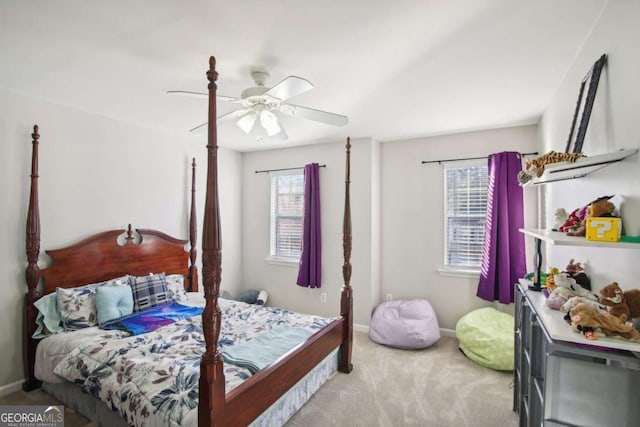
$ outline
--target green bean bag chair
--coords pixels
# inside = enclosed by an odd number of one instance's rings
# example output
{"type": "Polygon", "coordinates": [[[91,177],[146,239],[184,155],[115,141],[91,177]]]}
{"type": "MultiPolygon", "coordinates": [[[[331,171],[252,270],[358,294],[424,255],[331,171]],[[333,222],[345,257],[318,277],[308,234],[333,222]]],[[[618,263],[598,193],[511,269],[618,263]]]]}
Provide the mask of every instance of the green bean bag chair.
{"type": "Polygon", "coordinates": [[[491,307],[485,307],[470,312],[460,318],[456,325],[456,336],[459,342],[459,348],[469,359],[485,367],[497,370],[510,371],[514,369],[514,318],[509,314],[497,310],[491,307]]]}

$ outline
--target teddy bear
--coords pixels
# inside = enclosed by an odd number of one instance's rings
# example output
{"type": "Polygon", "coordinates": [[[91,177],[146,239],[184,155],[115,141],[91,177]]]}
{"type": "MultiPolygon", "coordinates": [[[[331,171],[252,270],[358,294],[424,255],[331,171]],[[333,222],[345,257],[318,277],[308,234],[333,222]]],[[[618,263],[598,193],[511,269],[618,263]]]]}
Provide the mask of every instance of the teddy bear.
{"type": "Polygon", "coordinates": [[[608,313],[599,311],[590,305],[580,303],[570,310],[571,328],[574,332],[583,332],[588,339],[598,339],[593,332],[599,330],[608,337],[619,336],[626,339],[640,342],[640,331],[636,330],[632,324],[623,322],[619,318],[608,313]]]}
{"type": "Polygon", "coordinates": [[[553,276],[556,287],[551,293],[545,302],[548,307],[553,309],[558,310],[571,298],[579,296],[596,301],[598,301],[598,297],[588,290],[581,287],[574,279],[570,277],[568,273],[564,272],[563,273],[557,274],[553,276]]]}
{"type": "Polygon", "coordinates": [[[609,313],[620,318],[623,322],[640,317],[640,289],[635,289],[623,292],[616,281],[609,284],[601,288],[600,292],[601,296],[600,300],[602,304],[606,306],[609,313]]]}
{"type": "Polygon", "coordinates": [[[566,235],[573,236],[585,236],[586,232],[586,218],[593,217],[614,217],[615,205],[608,200],[615,196],[611,195],[612,196],[603,196],[589,203],[586,215],[582,220],[577,228],[567,231],[566,235]]]}

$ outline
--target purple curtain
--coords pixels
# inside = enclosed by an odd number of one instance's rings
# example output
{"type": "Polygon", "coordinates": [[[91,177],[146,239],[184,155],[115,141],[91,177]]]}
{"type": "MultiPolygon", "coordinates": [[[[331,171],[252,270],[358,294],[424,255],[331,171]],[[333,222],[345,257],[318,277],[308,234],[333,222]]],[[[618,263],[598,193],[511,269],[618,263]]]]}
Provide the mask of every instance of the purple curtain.
{"type": "Polygon", "coordinates": [[[488,179],[487,212],[481,273],[477,292],[477,296],[489,301],[497,300],[501,303],[508,304],[514,302],[514,283],[526,274],[525,247],[523,234],[518,231],[524,226],[523,195],[522,187],[518,183],[517,175],[522,169],[520,154],[516,152],[502,152],[489,156],[488,165],[488,179]]]}
{"type": "Polygon", "coordinates": [[[305,166],[304,173],[305,186],[304,195],[304,214],[302,247],[297,284],[301,286],[315,288],[321,287],[321,251],[321,228],[320,205],[319,166],[316,162],[305,166]]]}

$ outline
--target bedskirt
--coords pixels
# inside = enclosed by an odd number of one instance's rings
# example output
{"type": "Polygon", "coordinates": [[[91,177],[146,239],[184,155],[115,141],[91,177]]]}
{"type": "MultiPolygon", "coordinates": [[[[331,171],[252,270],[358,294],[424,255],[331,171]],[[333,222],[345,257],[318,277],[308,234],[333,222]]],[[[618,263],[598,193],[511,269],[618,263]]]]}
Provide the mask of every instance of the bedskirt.
{"type": "MultiPolygon", "coordinates": [[[[338,347],[292,388],[254,421],[250,426],[255,427],[266,427],[283,426],[312,396],[318,389],[332,377],[337,370],[338,362],[338,347]]],[[[125,427],[130,426],[116,411],[112,411],[105,403],[94,397],[83,392],[80,388],[69,382],[55,383],[43,382],[42,388],[52,396],[67,406],[82,414],[100,426],[125,427]]]]}

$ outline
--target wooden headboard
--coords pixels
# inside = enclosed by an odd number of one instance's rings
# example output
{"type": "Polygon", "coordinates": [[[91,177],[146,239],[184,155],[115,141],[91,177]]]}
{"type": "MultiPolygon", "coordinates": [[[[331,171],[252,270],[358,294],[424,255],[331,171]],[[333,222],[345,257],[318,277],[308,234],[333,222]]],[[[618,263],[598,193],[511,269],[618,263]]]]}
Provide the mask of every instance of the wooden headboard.
{"type": "Polygon", "coordinates": [[[114,230],[96,234],[68,247],[45,251],[52,259],[51,265],[41,271],[44,282],[44,294],[54,292],[57,287],[74,287],[85,284],[100,282],[128,274],[139,276],[151,273],[181,274],[185,276],[185,289],[192,290],[189,266],[189,253],[184,250],[189,241],[174,238],[160,231],[139,229],[134,232],[129,224],[128,230],[114,230]]]}

